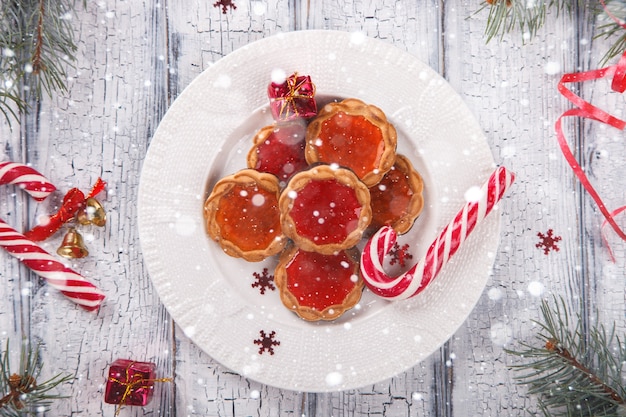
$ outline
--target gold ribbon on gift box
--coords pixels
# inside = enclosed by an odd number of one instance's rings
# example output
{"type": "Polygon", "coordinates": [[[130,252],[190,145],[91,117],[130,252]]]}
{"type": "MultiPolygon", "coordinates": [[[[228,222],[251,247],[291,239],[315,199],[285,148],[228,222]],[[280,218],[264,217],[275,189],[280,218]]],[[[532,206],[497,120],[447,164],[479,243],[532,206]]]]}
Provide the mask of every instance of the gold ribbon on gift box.
{"type": "Polygon", "coordinates": [[[132,367],[136,362],[130,362],[128,366],[125,369],[125,377],[123,382],[115,378],[109,377],[108,381],[120,384],[124,386],[125,390],[115,411],[115,416],[118,416],[123,406],[126,405],[126,402],[133,391],[139,388],[143,388],[150,389],[153,383],[164,382],[171,382],[173,378],[159,378],[155,379],[143,378],[135,379],[129,382],[130,376],[129,374],[132,367]]]}

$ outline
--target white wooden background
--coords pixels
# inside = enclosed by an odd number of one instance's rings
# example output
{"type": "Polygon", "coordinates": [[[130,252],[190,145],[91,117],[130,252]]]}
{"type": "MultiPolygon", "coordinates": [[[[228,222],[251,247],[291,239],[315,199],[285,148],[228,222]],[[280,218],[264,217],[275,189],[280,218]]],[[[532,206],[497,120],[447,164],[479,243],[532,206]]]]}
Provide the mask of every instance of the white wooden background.
{"type": "MultiPolygon", "coordinates": [[[[578,11],[573,18],[548,15],[545,27],[525,45],[519,32],[485,44],[486,12],[474,14],[481,6],[480,0],[234,0],[237,8],[224,14],[209,0],[99,0],[79,9],[73,21],[79,49],[76,67],[70,70],[69,92],[46,99],[11,131],[5,122],[0,122],[0,159],[30,163],[64,191],[75,186],[87,191],[99,175],[110,185],[103,201],[109,217],[106,228],[85,230],[91,256],[73,263],[75,268],[106,291],[110,301],[95,315],[77,308],[0,250],[0,342],[10,339],[16,353],[22,338],[40,346],[45,376],[66,372],[77,377],[59,390],[69,398],[57,401],[48,416],[113,416],[114,407],[103,402],[104,384],[109,364],[117,358],[155,361],[160,376],[175,376],[174,383],[159,384],[153,401],[144,408],[126,407],[120,415],[211,416],[519,416],[536,403],[514,381],[510,367],[517,360],[503,351],[521,340],[532,341],[540,300],[562,295],[572,307],[584,304],[588,322],[617,323],[618,333],[626,330],[624,315],[624,284],[625,244],[609,231],[608,235],[617,259],[613,265],[600,237],[601,216],[572,175],[557,146],[553,126],[558,116],[570,106],[555,90],[561,73],[596,67],[610,43],[594,37],[597,25],[587,8],[578,11]],[[516,184],[501,206],[502,234],[493,272],[481,300],[462,328],[436,353],[404,374],[361,389],[319,395],[281,390],[250,381],[220,366],[191,343],[160,303],[142,261],[136,222],[136,199],[142,163],[156,127],[169,106],[192,79],[217,60],[249,42],[281,32],[307,29],[333,29],[363,32],[404,49],[434,68],[460,93],[483,127],[497,162],[518,173],[516,184]],[[562,237],[559,251],[545,255],[536,246],[538,233],[550,230],[562,237]]],[[[567,124],[567,132],[580,160],[610,209],[626,203],[626,151],[621,132],[589,122],[567,124]]],[[[10,186],[0,188],[0,217],[21,230],[31,227],[38,215],[53,212],[55,200],[37,205],[10,186]]],[[[624,100],[603,81],[582,85],[581,94],[618,115],[623,113],[624,100]]],[[[53,253],[62,238],[58,234],[44,245],[53,253]]]]}

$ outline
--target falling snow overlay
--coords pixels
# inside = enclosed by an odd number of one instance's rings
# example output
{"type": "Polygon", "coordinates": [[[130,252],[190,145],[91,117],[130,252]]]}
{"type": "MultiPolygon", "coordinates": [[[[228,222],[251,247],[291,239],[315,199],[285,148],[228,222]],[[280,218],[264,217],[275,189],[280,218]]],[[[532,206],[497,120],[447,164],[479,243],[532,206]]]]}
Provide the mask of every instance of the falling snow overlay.
{"type": "Polygon", "coordinates": [[[390,265],[394,265],[397,263],[402,267],[406,267],[406,261],[411,259],[414,257],[408,252],[409,248],[409,244],[405,244],[401,246],[396,242],[393,247],[389,254],[391,256],[390,265]]]}
{"type": "Polygon", "coordinates": [[[260,333],[260,339],[254,340],[254,344],[259,345],[259,354],[262,354],[267,351],[270,355],[274,355],[274,346],[279,346],[281,341],[275,340],[276,332],[272,331],[268,336],[265,331],[261,330],[260,333]]]}
{"type": "Polygon", "coordinates": [[[274,276],[269,274],[268,268],[264,268],[261,273],[255,272],[254,271],[253,275],[256,281],[252,284],[252,288],[259,288],[260,293],[261,295],[265,294],[266,290],[268,289],[272,291],[276,289],[273,282],[274,276]]]}
{"type": "Polygon", "coordinates": [[[220,0],[213,4],[214,7],[221,7],[222,9],[222,13],[225,14],[227,13],[227,9],[230,8],[233,10],[237,9],[237,8],[233,0],[220,0]]]}
{"type": "Polygon", "coordinates": [[[540,238],[540,242],[535,245],[538,248],[543,248],[544,254],[548,255],[551,250],[559,252],[560,248],[555,244],[562,240],[561,236],[557,236],[553,235],[553,229],[549,229],[545,235],[540,232],[536,234],[540,238]]]}

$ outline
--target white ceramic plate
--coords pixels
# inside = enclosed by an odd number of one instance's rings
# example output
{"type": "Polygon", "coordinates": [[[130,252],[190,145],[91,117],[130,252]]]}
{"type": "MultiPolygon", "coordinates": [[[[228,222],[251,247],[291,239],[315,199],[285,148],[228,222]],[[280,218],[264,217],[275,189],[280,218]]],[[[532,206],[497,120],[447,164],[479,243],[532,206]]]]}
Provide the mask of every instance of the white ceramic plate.
{"type": "Polygon", "coordinates": [[[398,151],[408,156],[425,179],[425,209],[411,231],[401,238],[401,243],[410,243],[416,262],[438,232],[464,203],[464,191],[484,183],[495,166],[482,132],[471,112],[443,78],[416,58],[388,44],[353,33],[329,31],[303,31],[277,35],[247,45],[221,59],[195,79],[169,109],[153,138],[143,168],[139,193],[139,229],[144,258],[154,286],[173,319],[198,346],[223,365],[251,379],[280,388],[318,392],[355,388],[382,381],[408,369],[434,352],[461,326],[484,290],[499,239],[498,215],[489,216],[474,232],[433,283],[417,297],[403,302],[390,302],[377,298],[366,289],[358,306],[334,322],[310,323],[298,318],[281,304],[278,291],[259,292],[254,275],[267,267],[271,273],[275,260],[255,264],[226,256],[206,235],[203,222],[203,202],[216,180],[245,167],[245,158],[256,130],[273,122],[268,112],[267,86],[275,72],[310,74],[320,96],[355,97],[382,108],[399,132],[398,151]],[[261,332],[278,344],[263,346],[261,332]]]}

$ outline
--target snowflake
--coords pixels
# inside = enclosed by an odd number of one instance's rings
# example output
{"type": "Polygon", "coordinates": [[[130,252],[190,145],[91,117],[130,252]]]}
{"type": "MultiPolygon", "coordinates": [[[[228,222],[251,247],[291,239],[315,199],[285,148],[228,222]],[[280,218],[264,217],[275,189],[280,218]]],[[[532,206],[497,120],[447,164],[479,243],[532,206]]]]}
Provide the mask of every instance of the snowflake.
{"type": "Polygon", "coordinates": [[[221,7],[222,9],[222,13],[225,14],[227,13],[227,8],[229,8],[229,7],[233,10],[237,9],[237,8],[233,0],[220,0],[213,4],[214,7],[221,7]]]}
{"type": "Polygon", "coordinates": [[[551,250],[558,251],[561,249],[555,244],[562,240],[561,236],[553,236],[553,229],[549,229],[546,235],[540,232],[536,234],[540,238],[540,242],[536,244],[536,248],[543,248],[544,254],[548,255],[551,250]]]}
{"type": "Polygon", "coordinates": [[[261,294],[263,295],[267,289],[274,291],[276,289],[273,283],[273,275],[269,275],[268,268],[264,268],[261,273],[254,272],[253,275],[256,280],[251,286],[254,288],[259,288],[261,294]]]}
{"type": "Polygon", "coordinates": [[[274,355],[274,346],[279,346],[280,342],[274,339],[277,332],[273,331],[268,335],[264,332],[266,331],[260,330],[260,339],[254,340],[254,344],[256,344],[260,346],[259,350],[259,354],[263,354],[266,351],[270,353],[270,355],[274,355]]]}
{"type": "Polygon", "coordinates": [[[414,257],[408,252],[409,244],[404,244],[406,245],[401,246],[396,242],[393,247],[389,254],[391,257],[390,265],[393,265],[397,263],[402,267],[405,267],[406,261],[411,259],[414,257]]]}

